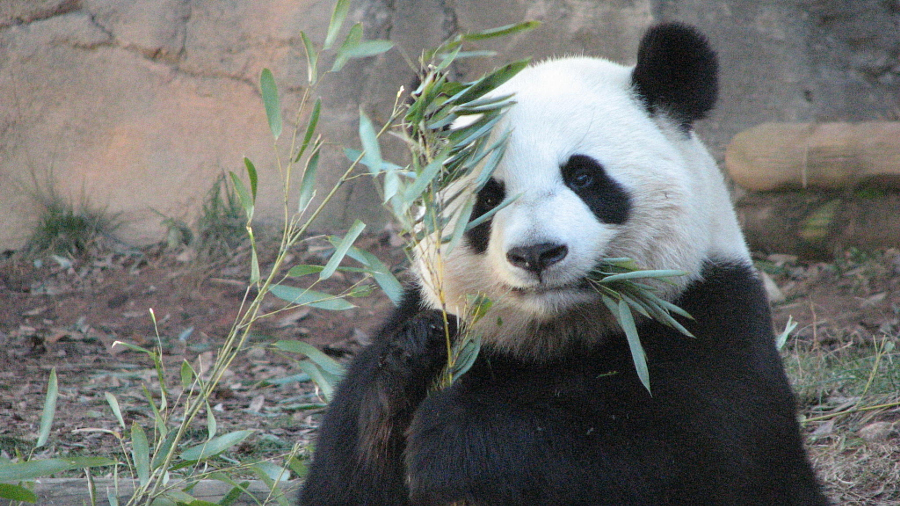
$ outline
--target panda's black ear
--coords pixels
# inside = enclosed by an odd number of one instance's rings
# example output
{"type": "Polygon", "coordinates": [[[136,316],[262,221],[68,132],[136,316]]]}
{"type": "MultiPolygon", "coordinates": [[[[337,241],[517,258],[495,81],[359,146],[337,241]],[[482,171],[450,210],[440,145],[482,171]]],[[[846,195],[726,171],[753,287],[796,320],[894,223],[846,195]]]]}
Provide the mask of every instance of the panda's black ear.
{"type": "Polygon", "coordinates": [[[652,114],[661,110],[671,115],[686,132],[690,130],[693,122],[704,117],[714,106],[718,92],[718,65],[716,55],[703,34],[691,27],[676,23],[665,23],[651,28],[644,36],[639,47],[637,62],[632,75],[634,89],[652,114]]]}

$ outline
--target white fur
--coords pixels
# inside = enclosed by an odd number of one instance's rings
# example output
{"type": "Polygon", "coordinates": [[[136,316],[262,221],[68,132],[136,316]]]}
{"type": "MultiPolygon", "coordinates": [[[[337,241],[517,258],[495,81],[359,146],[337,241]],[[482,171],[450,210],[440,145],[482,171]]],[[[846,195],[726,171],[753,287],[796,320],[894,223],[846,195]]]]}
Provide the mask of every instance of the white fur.
{"type": "Polygon", "coordinates": [[[679,269],[691,273],[670,284],[658,284],[664,298],[672,301],[691,282],[698,279],[703,262],[710,259],[749,263],[749,254],[735,216],[722,174],[700,141],[693,135],[687,136],[664,117],[651,117],[631,92],[631,68],[593,58],[567,58],[545,62],[526,69],[494,92],[499,95],[514,93],[516,102],[497,131],[512,130],[505,157],[493,176],[504,183],[507,195],[519,196],[493,217],[488,252],[479,256],[462,243],[449,253],[442,252],[439,266],[436,262],[437,249],[425,246],[418,249],[418,275],[429,306],[439,309],[442,298],[450,312],[464,314],[465,294],[484,294],[494,302],[492,310],[477,326],[485,343],[525,356],[546,357],[572,344],[580,336],[600,337],[614,324],[594,291],[576,285],[604,257],[630,257],[646,269],[679,269]],[[588,155],[601,163],[609,175],[630,192],[632,208],[624,225],[605,224],[597,220],[585,203],[563,183],[560,167],[574,154],[588,155]],[[506,252],[512,247],[545,242],[563,243],[570,249],[565,259],[549,268],[539,277],[507,262],[506,252]],[[437,277],[427,266],[432,265],[441,272],[437,277]]]}

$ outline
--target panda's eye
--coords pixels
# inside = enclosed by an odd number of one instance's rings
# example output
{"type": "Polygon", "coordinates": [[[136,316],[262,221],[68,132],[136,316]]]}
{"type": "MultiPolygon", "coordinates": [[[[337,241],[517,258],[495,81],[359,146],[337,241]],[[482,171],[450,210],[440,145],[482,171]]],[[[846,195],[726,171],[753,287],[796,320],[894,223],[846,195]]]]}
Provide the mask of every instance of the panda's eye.
{"type": "Polygon", "coordinates": [[[569,178],[568,183],[569,186],[574,189],[581,189],[585,188],[589,186],[593,183],[594,179],[594,175],[585,169],[581,169],[577,171],[569,178]]]}
{"type": "Polygon", "coordinates": [[[490,193],[485,195],[482,202],[485,207],[490,208],[495,207],[501,203],[502,197],[498,194],[494,193],[490,193]]]}
{"type": "Polygon", "coordinates": [[[565,184],[574,191],[579,191],[584,190],[596,184],[599,177],[603,177],[603,168],[598,162],[589,157],[582,155],[574,155],[569,160],[562,168],[562,174],[565,184]]]}
{"type": "Polygon", "coordinates": [[[476,211],[480,211],[482,214],[492,209],[501,203],[505,196],[504,188],[502,184],[492,178],[477,195],[476,204],[476,211]]]}

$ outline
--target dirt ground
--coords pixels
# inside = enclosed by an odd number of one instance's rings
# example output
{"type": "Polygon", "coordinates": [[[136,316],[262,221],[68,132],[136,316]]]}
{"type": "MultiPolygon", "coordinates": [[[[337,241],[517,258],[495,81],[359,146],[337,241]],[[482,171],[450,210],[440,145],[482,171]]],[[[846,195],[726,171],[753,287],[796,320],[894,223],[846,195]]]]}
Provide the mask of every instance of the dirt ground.
{"type": "MultiPolygon", "coordinates": [[[[216,348],[230,328],[244,298],[249,265],[247,248],[240,248],[226,261],[206,265],[192,260],[187,250],[169,251],[157,246],[76,260],[52,257],[39,262],[8,254],[0,262],[0,449],[5,457],[29,451],[36,440],[49,372],[55,367],[59,380],[58,408],[50,443],[36,455],[115,455],[119,445],[113,436],[95,429],[119,430],[103,394],[115,394],[129,425],[135,419],[149,428],[152,418],[142,387],[158,392],[152,361],[141,353],[111,347],[117,339],[149,348],[161,347],[173,385],[182,359],[202,367],[212,361],[216,348]],[[151,307],[156,317],[156,329],[149,313],[151,307]]],[[[882,392],[887,407],[827,418],[855,401],[838,383],[811,388],[801,384],[810,373],[803,369],[807,354],[828,358],[855,351],[862,357],[874,357],[878,342],[897,342],[900,331],[900,251],[872,253],[850,252],[832,262],[804,264],[787,255],[761,256],[759,264],[773,282],[771,296],[784,298],[774,304],[776,328],[782,329],[789,315],[799,324],[785,349],[785,362],[797,383],[803,416],[826,418],[804,424],[814,461],[836,504],[900,504],[900,492],[895,479],[900,473],[900,409],[896,404],[900,385],[882,392]]],[[[258,431],[251,444],[286,451],[294,441],[309,441],[315,432],[320,410],[307,408],[318,399],[311,382],[264,386],[259,382],[297,374],[296,357],[276,351],[271,344],[282,339],[304,339],[338,358],[350,357],[389,310],[390,302],[375,289],[370,297],[352,299],[357,308],[337,313],[303,308],[281,313],[257,323],[252,345],[234,365],[212,401],[220,432],[250,428],[258,431]]],[[[403,271],[404,255],[387,234],[361,238],[361,246],[403,271]]],[[[296,250],[294,263],[322,263],[324,249],[313,242],[296,250]]],[[[339,289],[359,279],[341,274],[329,281],[330,288],[339,289]]],[[[887,349],[882,358],[881,367],[892,367],[898,352],[887,349]]],[[[280,303],[272,297],[265,309],[277,309],[280,303]]]]}

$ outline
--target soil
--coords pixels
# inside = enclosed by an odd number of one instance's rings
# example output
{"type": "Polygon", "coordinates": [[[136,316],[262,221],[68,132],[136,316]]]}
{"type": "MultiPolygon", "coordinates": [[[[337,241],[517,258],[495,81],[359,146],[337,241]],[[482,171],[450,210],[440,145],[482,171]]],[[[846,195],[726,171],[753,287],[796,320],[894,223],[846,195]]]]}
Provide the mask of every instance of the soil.
{"type": "MultiPolygon", "coordinates": [[[[51,256],[40,261],[10,254],[0,261],[0,447],[3,458],[31,451],[37,437],[49,373],[56,369],[60,394],[50,441],[34,455],[114,455],[121,450],[114,434],[123,432],[107,403],[105,393],[112,393],[121,405],[127,427],[135,420],[149,430],[153,419],[144,388],[158,397],[159,387],[152,360],[145,354],[113,345],[116,340],[162,351],[171,401],[179,394],[177,372],[185,359],[202,371],[210,362],[240,311],[247,292],[249,251],[239,246],[226,260],[211,263],[194,260],[190,251],[154,246],[75,259],[51,256]]],[[[305,308],[282,311],[257,322],[250,347],[237,359],[211,401],[220,433],[250,428],[258,432],[243,451],[258,451],[262,445],[284,453],[294,442],[311,442],[322,410],[309,405],[322,402],[312,382],[266,385],[263,381],[298,375],[297,356],[277,351],[274,341],[303,339],[342,361],[359,349],[390,309],[391,303],[375,288],[371,296],[351,299],[357,308],[336,312],[305,308]]],[[[876,342],[896,342],[900,333],[900,252],[891,250],[873,253],[849,252],[832,262],[804,264],[787,255],[762,256],[758,264],[771,280],[770,297],[781,300],[773,303],[776,329],[783,329],[789,315],[799,324],[785,349],[786,363],[804,350],[817,350],[826,355],[851,348],[874,351],[876,342]]],[[[814,461],[835,500],[842,504],[900,504],[898,485],[882,481],[895,477],[900,454],[898,393],[884,409],[867,411],[865,417],[843,417],[804,424],[814,461]],[[851,480],[847,469],[864,465],[860,459],[876,459],[874,479],[851,480]]],[[[358,244],[403,272],[405,257],[395,238],[386,233],[362,237],[358,244]]],[[[841,410],[840,385],[824,389],[821,395],[801,395],[801,414],[810,418],[841,410]]],[[[311,241],[297,248],[290,263],[324,263],[327,244],[311,241]]],[[[316,289],[338,291],[360,281],[361,275],[340,272],[316,289]]],[[[270,296],[263,309],[278,310],[284,303],[270,296]]],[[[885,362],[896,358],[896,352],[886,351],[885,362]]]]}

